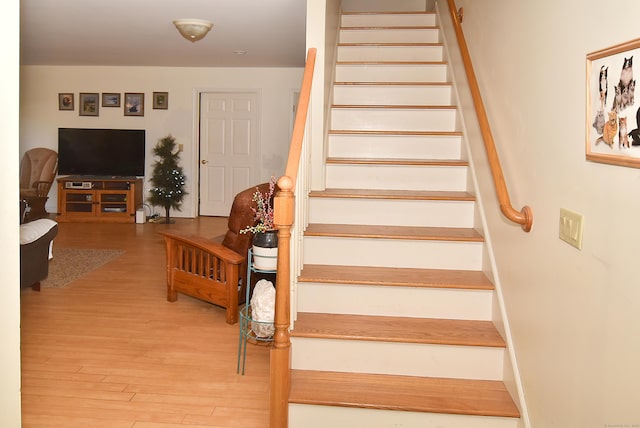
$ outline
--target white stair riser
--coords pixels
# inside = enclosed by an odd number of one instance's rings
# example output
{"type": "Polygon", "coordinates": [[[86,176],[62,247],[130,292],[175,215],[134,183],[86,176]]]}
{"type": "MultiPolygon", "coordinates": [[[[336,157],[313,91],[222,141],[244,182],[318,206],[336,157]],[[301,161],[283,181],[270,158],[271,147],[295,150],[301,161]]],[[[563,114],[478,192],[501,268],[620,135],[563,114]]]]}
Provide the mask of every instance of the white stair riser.
{"type": "Polygon", "coordinates": [[[395,29],[341,29],[339,39],[341,43],[436,43],[440,42],[439,32],[438,28],[406,29],[395,29]]]}
{"type": "Polygon", "coordinates": [[[405,159],[409,158],[422,159],[461,159],[461,137],[454,135],[439,136],[421,135],[368,135],[330,134],[328,141],[328,157],[363,158],[382,158],[405,159]]]}
{"type": "Polygon", "coordinates": [[[447,64],[342,64],[336,65],[336,71],[335,82],[445,82],[447,79],[447,64]]]}
{"type": "Polygon", "coordinates": [[[301,282],[298,286],[298,311],[316,313],[326,313],[425,318],[479,320],[490,321],[492,316],[493,290],[467,290],[443,288],[392,286],[379,286],[348,284],[330,284],[301,282]]]}
{"type": "Polygon", "coordinates": [[[391,199],[337,198],[311,197],[309,203],[309,223],[354,224],[441,227],[473,227],[474,201],[399,200],[391,199]]]}
{"type": "Polygon", "coordinates": [[[371,46],[339,46],[337,52],[337,61],[442,61],[443,57],[443,47],[438,45],[432,46],[371,46]]]}
{"type": "Polygon", "coordinates": [[[456,242],[444,241],[384,239],[348,238],[305,236],[303,245],[305,249],[303,260],[304,264],[316,264],[370,266],[409,268],[480,270],[482,266],[482,252],[483,246],[481,242],[456,242]]]}
{"type": "Polygon", "coordinates": [[[435,108],[421,109],[412,109],[394,108],[390,109],[378,108],[335,108],[331,108],[331,125],[333,130],[367,130],[390,131],[439,131],[450,132],[455,131],[456,123],[456,110],[452,108],[442,109],[435,108]]]}
{"type": "Polygon", "coordinates": [[[326,168],[326,188],[366,189],[419,190],[466,191],[467,187],[467,167],[463,166],[405,166],[371,165],[329,164],[326,168]]]}
{"type": "Polygon", "coordinates": [[[430,413],[371,409],[352,407],[341,407],[319,406],[300,404],[290,404],[289,409],[289,428],[414,428],[418,427],[425,428],[518,428],[518,420],[511,418],[430,413]]]}
{"type": "Polygon", "coordinates": [[[385,374],[485,380],[501,380],[503,373],[504,348],[440,345],[392,342],[384,342],[360,340],[346,340],[291,337],[292,347],[292,369],[385,374]]]}
{"type": "Polygon", "coordinates": [[[452,105],[451,90],[451,85],[433,85],[413,86],[409,85],[397,86],[371,86],[359,85],[355,86],[343,85],[336,85],[334,88],[334,104],[351,105],[427,105],[448,106],[452,105]]]}
{"type": "Polygon", "coordinates": [[[352,14],[346,14],[342,15],[341,22],[341,27],[358,27],[381,26],[435,26],[436,22],[436,17],[435,13],[429,13],[425,14],[352,14]]]}

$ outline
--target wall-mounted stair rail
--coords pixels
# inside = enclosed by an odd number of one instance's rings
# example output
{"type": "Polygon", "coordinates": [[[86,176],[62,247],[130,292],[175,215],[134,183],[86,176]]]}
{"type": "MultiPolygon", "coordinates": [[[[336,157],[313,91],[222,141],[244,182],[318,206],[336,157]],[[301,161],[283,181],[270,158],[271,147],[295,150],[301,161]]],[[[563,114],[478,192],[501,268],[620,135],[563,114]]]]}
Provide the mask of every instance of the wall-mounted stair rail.
{"type": "Polygon", "coordinates": [[[533,210],[528,206],[524,206],[521,211],[518,211],[512,206],[509,194],[505,181],[484,105],[479,88],[464,35],[461,25],[463,14],[463,9],[457,10],[454,0],[448,0],[448,6],[460,50],[474,105],[478,118],[480,128],[488,158],[501,211],[508,219],[520,225],[525,232],[530,232],[533,222],[533,210]]]}
{"type": "MultiPolygon", "coordinates": [[[[296,188],[299,194],[304,194],[307,178],[305,156],[306,149],[303,144],[317,49],[311,47],[308,52],[298,103],[285,175],[279,178],[278,183],[279,190],[274,201],[275,218],[274,222],[278,229],[278,254],[276,284],[275,332],[270,357],[270,428],[285,428],[288,424],[288,402],[290,386],[290,351],[291,345],[289,331],[291,307],[290,303],[291,263],[292,227],[298,206],[303,203],[303,198],[296,198],[296,188]]],[[[298,218],[296,229],[301,227],[302,219],[298,218]]],[[[294,239],[293,245],[297,245],[297,239],[294,239]]]]}

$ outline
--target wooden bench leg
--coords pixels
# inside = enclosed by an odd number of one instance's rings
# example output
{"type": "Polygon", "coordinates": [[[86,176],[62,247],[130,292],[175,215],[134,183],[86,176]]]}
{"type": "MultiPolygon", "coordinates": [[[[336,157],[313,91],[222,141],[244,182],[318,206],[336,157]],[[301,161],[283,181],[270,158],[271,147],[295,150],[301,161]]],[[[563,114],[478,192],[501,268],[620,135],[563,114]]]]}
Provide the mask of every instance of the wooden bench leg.
{"type": "Polygon", "coordinates": [[[227,308],[226,309],[226,320],[227,324],[234,324],[238,322],[238,313],[239,309],[237,305],[233,306],[231,306],[227,308]]]}
{"type": "Polygon", "coordinates": [[[172,288],[173,287],[168,286],[167,291],[167,301],[172,302],[173,302],[177,301],[178,297],[177,295],[177,291],[172,288]]]}

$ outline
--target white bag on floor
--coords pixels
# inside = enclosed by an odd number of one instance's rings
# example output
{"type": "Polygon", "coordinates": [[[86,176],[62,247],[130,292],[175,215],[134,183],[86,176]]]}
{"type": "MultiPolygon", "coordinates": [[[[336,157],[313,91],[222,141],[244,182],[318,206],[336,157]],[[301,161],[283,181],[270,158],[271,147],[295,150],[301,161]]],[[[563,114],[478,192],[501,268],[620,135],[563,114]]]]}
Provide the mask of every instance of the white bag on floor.
{"type": "Polygon", "coordinates": [[[274,326],[275,302],[276,291],[273,282],[263,279],[256,283],[251,300],[251,318],[256,322],[252,322],[251,328],[257,337],[262,338],[266,338],[272,336],[275,330],[274,326]]]}

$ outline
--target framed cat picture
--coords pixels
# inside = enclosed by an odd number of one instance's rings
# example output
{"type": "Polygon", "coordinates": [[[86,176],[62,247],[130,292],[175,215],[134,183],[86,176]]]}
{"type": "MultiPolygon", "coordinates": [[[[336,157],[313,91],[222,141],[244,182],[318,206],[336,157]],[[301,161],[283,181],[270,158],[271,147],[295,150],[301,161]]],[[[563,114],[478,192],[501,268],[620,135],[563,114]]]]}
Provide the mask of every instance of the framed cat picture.
{"type": "Polygon", "coordinates": [[[640,67],[640,38],[631,41],[587,54],[586,76],[587,92],[586,125],[586,160],[630,167],[640,168],[640,93],[638,99],[635,98],[636,79],[634,75],[634,60],[640,67]]]}

